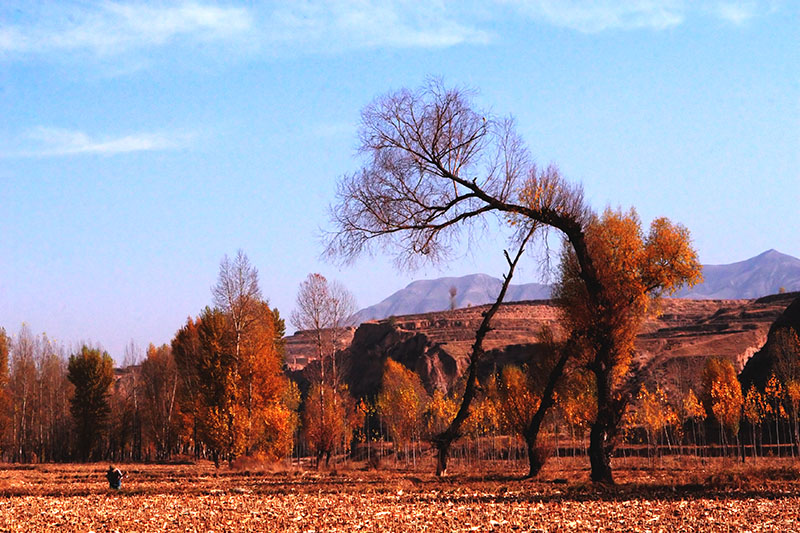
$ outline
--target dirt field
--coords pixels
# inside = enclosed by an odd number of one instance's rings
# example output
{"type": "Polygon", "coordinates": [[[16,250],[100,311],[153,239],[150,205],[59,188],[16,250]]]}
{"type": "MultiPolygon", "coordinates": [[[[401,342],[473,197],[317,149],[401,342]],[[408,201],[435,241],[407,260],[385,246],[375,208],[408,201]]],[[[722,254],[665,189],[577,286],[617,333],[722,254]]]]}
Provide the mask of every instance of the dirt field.
{"type": "Polygon", "coordinates": [[[269,471],[263,468],[215,470],[212,465],[121,465],[129,473],[120,491],[109,490],[103,476],[107,464],[7,466],[0,471],[0,531],[191,531],[204,532],[277,531],[653,531],[800,531],[800,478],[797,467],[788,461],[744,469],[734,464],[665,461],[652,468],[648,464],[616,462],[618,486],[600,488],[589,483],[585,459],[563,460],[549,464],[539,481],[519,480],[519,472],[504,472],[503,464],[482,475],[455,473],[442,482],[427,472],[414,472],[391,469],[366,471],[356,465],[322,472],[297,470],[269,471]]]}

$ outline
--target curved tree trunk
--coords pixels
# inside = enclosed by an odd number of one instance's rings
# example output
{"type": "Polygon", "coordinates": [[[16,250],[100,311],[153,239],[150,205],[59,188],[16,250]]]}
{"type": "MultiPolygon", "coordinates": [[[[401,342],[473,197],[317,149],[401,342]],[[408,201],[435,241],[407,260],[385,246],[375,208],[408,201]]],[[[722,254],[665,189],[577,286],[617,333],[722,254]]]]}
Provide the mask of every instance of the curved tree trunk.
{"type": "Polygon", "coordinates": [[[524,437],[526,442],[529,462],[529,471],[527,477],[532,478],[538,475],[545,463],[546,457],[542,456],[537,449],[537,444],[539,432],[545,416],[548,410],[554,403],[554,392],[557,384],[564,372],[565,365],[571,354],[569,345],[563,349],[556,364],[551,371],[549,376],[548,381],[542,394],[542,398],[536,411],[524,433],[524,437]]]}
{"type": "Polygon", "coordinates": [[[476,392],[477,382],[477,366],[485,352],[483,348],[483,340],[491,329],[490,323],[503,301],[517,264],[523,253],[524,248],[532,233],[530,233],[522,240],[513,261],[506,250],[504,253],[510,269],[505,276],[501,289],[495,301],[490,308],[484,313],[482,321],[477,331],[471,354],[465,391],[458,412],[446,430],[433,437],[432,442],[437,451],[436,476],[446,476],[447,462],[450,448],[453,442],[461,436],[461,426],[469,414],[469,408],[476,392]]]}

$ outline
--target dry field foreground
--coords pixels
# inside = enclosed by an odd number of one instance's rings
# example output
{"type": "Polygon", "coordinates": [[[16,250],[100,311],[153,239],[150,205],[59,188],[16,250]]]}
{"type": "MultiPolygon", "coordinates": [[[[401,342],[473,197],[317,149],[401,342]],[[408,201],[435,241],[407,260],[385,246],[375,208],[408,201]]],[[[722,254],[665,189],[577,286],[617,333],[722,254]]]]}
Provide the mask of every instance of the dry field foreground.
{"type": "Polygon", "coordinates": [[[352,468],[323,472],[214,469],[212,465],[123,465],[129,473],[121,491],[109,490],[103,476],[107,464],[14,466],[0,468],[0,531],[34,532],[39,531],[179,531],[218,532],[265,531],[671,531],[800,531],[800,475],[789,461],[745,469],[732,463],[664,462],[650,470],[644,463],[616,462],[618,486],[598,487],[589,484],[585,460],[562,460],[549,464],[539,481],[525,481],[507,472],[481,475],[458,473],[441,482],[429,473],[391,470],[369,471],[352,468]]]}

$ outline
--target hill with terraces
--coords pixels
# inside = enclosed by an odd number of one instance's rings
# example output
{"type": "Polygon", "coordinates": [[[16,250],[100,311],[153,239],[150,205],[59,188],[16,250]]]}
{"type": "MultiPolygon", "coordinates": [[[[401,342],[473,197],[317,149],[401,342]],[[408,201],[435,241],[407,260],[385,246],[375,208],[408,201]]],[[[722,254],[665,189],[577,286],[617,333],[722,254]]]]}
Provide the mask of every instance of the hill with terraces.
{"type": "MultiPolygon", "coordinates": [[[[749,358],[764,345],[771,325],[800,293],[786,293],[753,300],[702,300],[668,299],[661,302],[658,314],[645,323],[637,341],[639,357],[650,366],[650,378],[681,390],[696,385],[705,359],[713,355],[723,356],[733,362],[739,372],[749,358]]],[[[490,306],[476,306],[456,310],[403,316],[364,323],[348,332],[349,345],[340,352],[339,359],[346,362],[345,374],[352,392],[358,396],[375,394],[379,388],[382,369],[386,358],[391,358],[416,371],[429,391],[450,389],[466,367],[470,350],[482,313],[490,306]]],[[[499,309],[485,342],[488,355],[482,373],[507,364],[520,364],[537,355],[541,326],[557,324],[559,310],[546,300],[506,303],[499,309]]],[[[287,365],[299,374],[315,357],[309,332],[299,332],[287,340],[287,365]]]]}

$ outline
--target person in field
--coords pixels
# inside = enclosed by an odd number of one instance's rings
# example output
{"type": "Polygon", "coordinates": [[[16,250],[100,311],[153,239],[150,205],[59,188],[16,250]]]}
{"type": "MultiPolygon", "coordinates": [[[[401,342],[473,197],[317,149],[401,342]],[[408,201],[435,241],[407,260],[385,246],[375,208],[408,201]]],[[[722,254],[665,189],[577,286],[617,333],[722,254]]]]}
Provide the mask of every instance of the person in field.
{"type": "Polygon", "coordinates": [[[110,489],[120,489],[122,480],[125,475],[122,471],[110,464],[108,471],[106,473],[106,477],[109,483],[110,489]]]}

